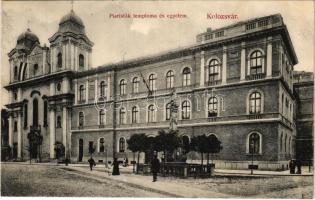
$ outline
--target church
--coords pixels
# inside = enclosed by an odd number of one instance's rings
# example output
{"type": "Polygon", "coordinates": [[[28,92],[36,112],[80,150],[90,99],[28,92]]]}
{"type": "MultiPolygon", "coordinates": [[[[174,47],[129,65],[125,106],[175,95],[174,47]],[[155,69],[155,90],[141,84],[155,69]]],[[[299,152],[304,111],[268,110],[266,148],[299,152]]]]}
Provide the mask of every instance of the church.
{"type": "MultiPolygon", "coordinates": [[[[56,144],[63,144],[66,156],[72,163],[85,162],[90,158],[89,149],[96,148],[93,156],[96,161],[102,163],[110,161],[115,157],[121,160],[127,157],[129,161],[133,161],[133,153],[128,150],[127,141],[131,135],[142,133],[153,137],[157,135],[159,130],[168,130],[170,125],[170,101],[175,93],[178,106],[177,128],[181,136],[188,140],[195,136],[204,134],[208,135],[212,134],[222,142],[223,150],[214,157],[216,168],[247,169],[252,160],[258,169],[286,169],[289,160],[296,157],[295,143],[297,136],[296,120],[297,100],[293,85],[293,72],[298,60],[286,26],[280,14],[271,15],[240,22],[214,30],[210,28],[196,36],[196,43],[191,46],[172,50],[159,54],[91,68],[93,44],[85,33],[85,23],[72,9],[68,14],[62,17],[59,23],[59,29],[49,39],[49,46],[41,45],[35,33],[28,29],[17,38],[16,46],[8,53],[10,65],[10,82],[5,87],[9,93],[10,101],[6,106],[9,113],[9,144],[13,151],[13,157],[19,160],[26,160],[30,157],[48,161],[56,158],[56,144]],[[40,145],[34,155],[28,154],[30,132],[40,137],[40,145]]],[[[187,162],[197,162],[200,158],[196,155],[188,158],[187,162]]]]}

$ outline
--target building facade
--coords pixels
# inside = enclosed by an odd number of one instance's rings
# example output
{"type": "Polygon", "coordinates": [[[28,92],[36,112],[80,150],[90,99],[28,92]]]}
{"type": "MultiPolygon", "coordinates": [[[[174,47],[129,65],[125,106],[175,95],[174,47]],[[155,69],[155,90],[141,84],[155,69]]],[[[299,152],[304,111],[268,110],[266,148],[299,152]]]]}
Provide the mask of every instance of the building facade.
{"type": "MultiPolygon", "coordinates": [[[[241,22],[215,30],[208,29],[196,37],[196,44],[189,47],[173,50],[152,56],[91,68],[92,59],[91,55],[93,44],[85,33],[85,27],[81,19],[72,11],[60,20],[58,31],[49,39],[50,47],[40,45],[37,36],[29,30],[19,36],[16,46],[9,54],[11,82],[5,87],[10,93],[10,103],[6,106],[9,110],[9,145],[17,150],[17,159],[27,159],[28,153],[24,147],[28,145],[28,133],[35,131],[43,137],[40,150],[42,159],[55,159],[55,145],[57,141],[64,145],[66,154],[74,162],[86,161],[89,157],[89,149],[95,148],[94,158],[101,162],[114,156],[120,159],[127,157],[133,161],[133,155],[127,148],[127,140],[133,134],[143,133],[154,137],[162,129],[168,130],[170,123],[170,101],[174,98],[179,106],[177,121],[177,128],[180,135],[189,139],[194,136],[214,134],[222,143],[223,149],[215,158],[216,167],[229,168],[247,168],[252,161],[261,169],[284,169],[290,159],[295,157],[296,124],[294,118],[297,102],[293,90],[293,70],[298,61],[287,29],[280,14],[273,15],[241,22]]],[[[193,162],[200,159],[200,155],[190,154],[187,162],[193,162]]]]}

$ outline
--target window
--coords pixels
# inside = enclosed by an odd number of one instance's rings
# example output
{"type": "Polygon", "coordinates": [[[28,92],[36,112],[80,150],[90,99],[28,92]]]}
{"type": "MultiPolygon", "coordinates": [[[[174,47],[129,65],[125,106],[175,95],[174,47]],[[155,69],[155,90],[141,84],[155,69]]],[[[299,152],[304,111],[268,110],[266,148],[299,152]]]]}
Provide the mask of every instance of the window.
{"type": "Polygon", "coordinates": [[[151,74],[149,77],[149,87],[150,91],[152,91],[156,90],[156,78],[155,74],[151,74]]]}
{"type": "Polygon", "coordinates": [[[105,138],[100,138],[99,141],[99,152],[105,152],[104,139],[105,138]]]}
{"type": "Polygon", "coordinates": [[[61,125],[61,116],[57,116],[57,123],[56,127],[59,128],[63,127],[61,125]]]}
{"type": "Polygon", "coordinates": [[[171,118],[171,104],[172,106],[171,102],[170,102],[166,104],[166,109],[165,107],[166,111],[165,109],[166,115],[166,120],[170,120],[171,118]]]}
{"type": "Polygon", "coordinates": [[[138,115],[139,111],[137,107],[138,106],[134,106],[132,109],[132,123],[138,123],[138,115]]]}
{"type": "Polygon", "coordinates": [[[249,102],[250,102],[249,108],[250,106],[249,113],[252,114],[257,114],[261,113],[261,94],[258,92],[253,92],[250,96],[249,102]]]}
{"type": "Polygon", "coordinates": [[[62,68],[62,54],[60,53],[58,53],[57,58],[57,66],[58,68],[62,68]]]}
{"type": "Polygon", "coordinates": [[[210,97],[208,101],[208,117],[217,117],[218,113],[218,101],[216,97],[210,97]]]}
{"type": "Polygon", "coordinates": [[[99,111],[99,125],[105,125],[105,112],[103,109],[99,111]]]}
{"type": "Polygon", "coordinates": [[[251,24],[246,24],[246,30],[249,30],[257,28],[256,27],[256,23],[249,23],[251,24]]]}
{"type": "Polygon", "coordinates": [[[38,64],[34,64],[33,68],[33,72],[35,76],[38,70],[38,64]]]}
{"type": "Polygon", "coordinates": [[[57,91],[60,91],[61,89],[61,85],[60,81],[57,85],[57,91]]]}
{"type": "Polygon", "coordinates": [[[126,82],[123,78],[120,82],[120,95],[124,95],[126,92],[126,82]]]}
{"type": "Polygon", "coordinates": [[[106,90],[107,86],[105,82],[106,81],[101,81],[100,86],[100,97],[106,97],[106,93],[107,91],[106,90]]]}
{"type": "Polygon", "coordinates": [[[28,118],[28,105],[26,104],[24,104],[24,128],[28,127],[27,126],[28,118]]]}
{"type": "Polygon", "coordinates": [[[79,56],[79,67],[84,69],[84,57],[81,53],[79,56]]]}
{"type": "Polygon", "coordinates": [[[84,85],[80,85],[79,88],[79,101],[82,101],[80,102],[85,101],[85,86],[84,85]]]}
{"type": "Polygon", "coordinates": [[[156,118],[155,107],[154,105],[149,105],[148,110],[148,122],[155,122],[156,118]]]}
{"type": "Polygon", "coordinates": [[[287,150],[287,135],[285,135],[284,144],[284,151],[286,154],[287,150]]]}
{"type": "Polygon", "coordinates": [[[186,67],[185,69],[184,67],[183,74],[183,86],[189,86],[191,82],[191,73],[190,68],[186,67]]]}
{"type": "Polygon", "coordinates": [[[83,112],[79,112],[79,127],[83,127],[84,125],[84,113],[83,112]]]}
{"type": "Polygon", "coordinates": [[[220,32],[216,32],[215,35],[216,39],[218,37],[220,37],[224,36],[224,31],[218,31],[220,32]]]}
{"type": "Polygon", "coordinates": [[[283,150],[283,133],[281,133],[280,140],[280,152],[284,151],[283,150]]]}
{"type": "Polygon", "coordinates": [[[186,100],[187,101],[183,101],[182,106],[182,119],[190,119],[190,102],[186,100]]]}
{"type": "Polygon", "coordinates": [[[166,88],[173,88],[174,86],[174,72],[171,70],[167,72],[166,77],[166,88]]]}
{"type": "Polygon", "coordinates": [[[43,118],[44,116],[43,124],[44,122],[44,127],[47,127],[48,125],[48,121],[47,123],[48,115],[47,117],[48,113],[48,105],[47,101],[44,101],[44,111],[43,118]]]}
{"type": "Polygon", "coordinates": [[[212,83],[220,79],[219,74],[219,61],[216,59],[212,59],[209,63],[209,75],[208,73],[209,78],[209,82],[212,83]]]}
{"type": "Polygon", "coordinates": [[[139,91],[139,81],[138,77],[134,77],[136,78],[133,78],[132,83],[133,81],[133,93],[138,93],[139,91]]]}
{"type": "Polygon", "coordinates": [[[121,108],[119,114],[119,118],[120,124],[125,124],[126,122],[126,112],[125,108],[121,108]]]}
{"type": "Polygon", "coordinates": [[[95,150],[94,146],[94,142],[93,141],[89,141],[89,145],[88,150],[90,155],[91,154],[92,155],[93,154],[95,150]]]}
{"type": "Polygon", "coordinates": [[[125,138],[121,137],[119,140],[119,152],[123,153],[124,151],[125,153],[125,138]]]}
{"type": "Polygon", "coordinates": [[[248,146],[249,152],[247,153],[254,154],[258,154],[262,153],[260,151],[261,139],[259,134],[255,132],[256,133],[252,133],[249,135],[249,139],[248,143],[249,147],[248,146]]]}
{"type": "Polygon", "coordinates": [[[35,98],[33,101],[33,126],[37,126],[38,124],[38,100],[35,98]]]}
{"type": "Polygon", "coordinates": [[[262,72],[263,55],[262,52],[257,50],[252,53],[251,52],[250,59],[250,74],[253,75],[257,74],[261,74],[262,72]]]}
{"type": "Polygon", "coordinates": [[[14,121],[14,127],[13,131],[16,132],[17,130],[17,121],[14,121]]]}
{"type": "Polygon", "coordinates": [[[17,80],[18,78],[18,67],[16,65],[14,68],[14,79],[17,80]]]}

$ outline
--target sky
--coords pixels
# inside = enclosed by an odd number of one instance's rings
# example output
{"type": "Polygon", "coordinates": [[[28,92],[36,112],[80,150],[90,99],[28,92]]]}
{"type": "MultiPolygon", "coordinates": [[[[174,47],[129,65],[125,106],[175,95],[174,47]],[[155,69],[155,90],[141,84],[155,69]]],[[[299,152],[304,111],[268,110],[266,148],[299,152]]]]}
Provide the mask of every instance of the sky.
{"type": "MultiPolygon", "coordinates": [[[[314,61],[314,1],[213,1],[73,1],[73,10],[84,22],[86,34],[93,43],[92,62],[93,67],[149,55],[176,48],[194,44],[196,40],[196,35],[205,31],[209,26],[213,29],[225,26],[241,21],[273,14],[280,13],[282,16],[290,34],[299,62],[295,67],[296,70],[313,71],[314,61]],[[188,17],[173,19],[167,18],[147,19],[110,18],[110,14],[154,14],[158,15],[179,14],[185,15],[188,17]],[[207,14],[233,14],[239,16],[236,20],[207,19],[207,14]]],[[[9,84],[9,65],[7,53],[15,48],[17,37],[29,27],[39,38],[41,45],[45,44],[49,46],[48,39],[57,31],[60,18],[70,12],[72,6],[71,1],[2,1],[1,24],[2,22],[1,41],[1,100],[0,104],[1,108],[8,103],[8,95],[3,86],[9,84]]]]}

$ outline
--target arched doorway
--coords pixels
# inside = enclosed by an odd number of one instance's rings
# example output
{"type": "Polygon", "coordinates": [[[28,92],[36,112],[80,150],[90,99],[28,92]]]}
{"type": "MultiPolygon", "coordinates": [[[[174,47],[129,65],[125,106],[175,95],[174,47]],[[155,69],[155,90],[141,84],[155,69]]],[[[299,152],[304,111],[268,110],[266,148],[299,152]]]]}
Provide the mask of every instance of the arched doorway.
{"type": "Polygon", "coordinates": [[[79,139],[79,153],[78,162],[82,162],[83,154],[83,145],[84,147],[83,143],[83,139],[79,139]]]}

